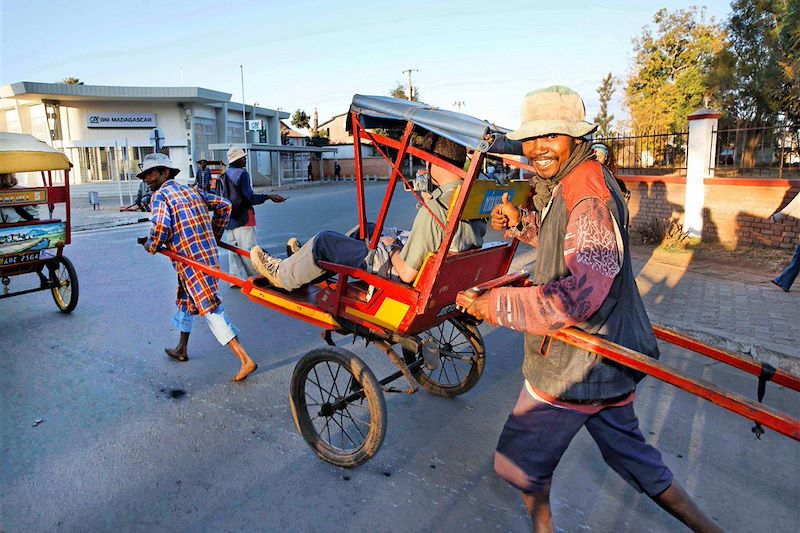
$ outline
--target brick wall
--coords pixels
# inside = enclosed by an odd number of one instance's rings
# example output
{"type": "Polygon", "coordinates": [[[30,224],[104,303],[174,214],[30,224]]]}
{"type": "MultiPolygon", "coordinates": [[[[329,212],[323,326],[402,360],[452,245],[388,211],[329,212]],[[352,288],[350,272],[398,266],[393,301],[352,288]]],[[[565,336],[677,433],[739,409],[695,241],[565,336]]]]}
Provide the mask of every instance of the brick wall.
{"type": "MultiPolygon", "coordinates": [[[[770,215],[784,206],[800,191],[800,183],[796,180],[734,179],[710,178],[705,181],[705,207],[703,213],[704,222],[702,237],[705,242],[719,242],[731,249],[745,245],[760,245],[793,249],[800,238],[800,219],[790,218],[774,224],[767,219],[770,215]]],[[[638,176],[622,176],[631,193],[629,205],[632,228],[639,229],[654,217],[662,219],[672,218],[682,224],[685,195],[685,178],[673,176],[654,177],[638,176]]]]}
{"type": "MultiPolygon", "coordinates": [[[[391,168],[382,157],[377,158],[371,157],[369,158],[362,158],[362,168],[365,176],[376,176],[388,178],[391,168]]],[[[355,176],[355,170],[354,159],[338,159],[341,169],[341,177],[350,177],[355,176]]],[[[334,174],[334,160],[326,158],[323,162],[324,172],[326,177],[332,177],[334,174]]]]}

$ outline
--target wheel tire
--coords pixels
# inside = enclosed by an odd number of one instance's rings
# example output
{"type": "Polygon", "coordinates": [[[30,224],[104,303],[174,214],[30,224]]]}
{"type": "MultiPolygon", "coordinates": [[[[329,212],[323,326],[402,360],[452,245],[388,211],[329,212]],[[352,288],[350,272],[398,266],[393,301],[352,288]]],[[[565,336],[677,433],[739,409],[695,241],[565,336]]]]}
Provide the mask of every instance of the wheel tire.
{"type": "Polygon", "coordinates": [[[338,348],[320,348],[307,353],[294,368],[290,388],[290,402],[292,414],[297,428],[305,440],[321,459],[340,467],[355,467],[369,460],[380,448],[386,433],[386,406],[381,387],[374,374],[361,359],[349,351],[338,348]],[[348,402],[340,409],[335,409],[331,406],[338,400],[358,392],[360,388],[363,392],[361,398],[348,402]],[[362,420],[365,415],[370,416],[368,421],[362,420]]]}
{"type": "MultiPolygon", "coordinates": [[[[431,372],[424,364],[412,369],[412,373],[423,388],[432,394],[444,397],[454,397],[469,391],[479,380],[485,367],[485,351],[483,339],[476,325],[457,318],[452,318],[418,336],[423,340],[426,336],[438,340],[440,368],[431,372]],[[469,362],[458,357],[470,357],[469,362]]],[[[422,357],[422,353],[415,353],[404,350],[404,356],[407,363],[411,363],[422,357]]]]}
{"type": "Polygon", "coordinates": [[[57,306],[62,313],[69,313],[73,311],[77,305],[79,294],[79,287],[77,275],[74,267],[70,260],[63,256],[57,258],[48,264],[50,282],[52,283],[51,292],[57,306]]]}

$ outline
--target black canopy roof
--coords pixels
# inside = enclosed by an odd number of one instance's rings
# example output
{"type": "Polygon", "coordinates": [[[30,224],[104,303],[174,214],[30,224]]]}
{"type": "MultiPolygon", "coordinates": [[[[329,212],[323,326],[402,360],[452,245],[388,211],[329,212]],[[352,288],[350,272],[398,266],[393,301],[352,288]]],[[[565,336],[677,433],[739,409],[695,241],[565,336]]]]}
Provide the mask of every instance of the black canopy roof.
{"type": "MultiPolygon", "coordinates": [[[[406,121],[410,121],[440,136],[444,137],[469,149],[484,152],[492,151],[493,140],[486,138],[491,134],[503,134],[510,130],[462,113],[439,109],[431,105],[385,96],[372,96],[355,94],[349,111],[359,114],[361,126],[367,129],[381,128],[388,129],[404,128],[406,121]]],[[[348,113],[347,124],[348,131],[352,131],[351,116],[348,113]]],[[[504,135],[496,135],[504,140],[504,135]]]]}

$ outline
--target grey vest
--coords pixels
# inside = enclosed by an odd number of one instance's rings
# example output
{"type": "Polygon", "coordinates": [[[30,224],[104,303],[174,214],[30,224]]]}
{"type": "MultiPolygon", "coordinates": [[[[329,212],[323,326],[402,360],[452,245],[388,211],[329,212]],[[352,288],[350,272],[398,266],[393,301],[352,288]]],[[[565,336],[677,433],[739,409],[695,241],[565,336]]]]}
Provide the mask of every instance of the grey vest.
{"type": "MultiPolygon", "coordinates": [[[[644,375],[603,358],[596,354],[544,336],[526,334],[523,374],[533,387],[560,399],[579,401],[614,398],[631,392],[644,375]]],[[[615,279],[607,297],[599,309],[586,321],[575,326],[580,329],[657,359],[659,352],[655,337],[638,290],[632,269],[629,249],[628,218],[627,206],[622,199],[622,193],[610,172],[604,171],[604,179],[612,197],[608,206],[621,234],[624,250],[622,267],[615,279]]],[[[562,193],[563,182],[553,192],[550,207],[541,223],[534,281],[538,285],[562,278],[570,274],[562,253],[568,214],[562,193]]]]}

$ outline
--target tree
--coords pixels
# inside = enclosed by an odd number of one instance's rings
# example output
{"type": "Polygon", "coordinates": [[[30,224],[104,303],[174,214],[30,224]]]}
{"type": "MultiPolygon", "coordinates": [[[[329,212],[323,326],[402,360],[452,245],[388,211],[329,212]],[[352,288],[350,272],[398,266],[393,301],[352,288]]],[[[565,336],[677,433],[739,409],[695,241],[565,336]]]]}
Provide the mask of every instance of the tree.
{"type": "Polygon", "coordinates": [[[301,109],[297,109],[293,114],[291,118],[291,124],[298,129],[309,128],[310,124],[310,117],[303,111],[301,109]]]}
{"type": "Polygon", "coordinates": [[[66,77],[68,78],[64,78],[61,82],[62,83],[70,85],[84,85],[84,82],[79,79],[80,78],[70,77],[66,77]]]}
{"type": "Polygon", "coordinates": [[[615,118],[613,114],[608,115],[608,105],[615,90],[616,81],[610,72],[602,81],[600,87],[596,90],[599,96],[600,108],[598,114],[594,117],[594,121],[598,126],[598,131],[597,136],[602,137],[608,137],[613,136],[612,123],[615,118]]]}
{"type": "MultiPolygon", "coordinates": [[[[731,5],[732,13],[726,25],[728,33],[724,49],[719,55],[709,76],[711,86],[714,90],[714,104],[725,112],[725,122],[737,128],[757,128],[774,124],[779,113],[785,113],[790,120],[796,121],[800,116],[799,83],[797,79],[800,40],[798,26],[800,19],[800,8],[797,3],[784,0],[734,0],[731,5]]],[[[764,136],[764,129],[742,130],[737,137],[735,153],[739,155],[739,166],[749,168],[755,166],[755,153],[764,136]]]]}
{"type": "MultiPolygon", "coordinates": [[[[404,100],[408,100],[408,96],[404,84],[398,83],[389,93],[390,96],[404,100]]],[[[411,101],[419,102],[419,92],[418,88],[414,87],[413,90],[411,101]]]]}
{"type": "Polygon", "coordinates": [[[632,129],[640,131],[678,130],[686,128],[687,116],[701,106],[709,90],[706,74],[716,55],[723,49],[724,31],[713,19],[705,22],[704,9],[692,8],[670,12],[661,8],[652,19],[657,28],[653,34],[649,26],[645,26],[641,36],[633,40],[635,55],[633,70],[625,88],[625,101],[630,113],[632,129]]]}

